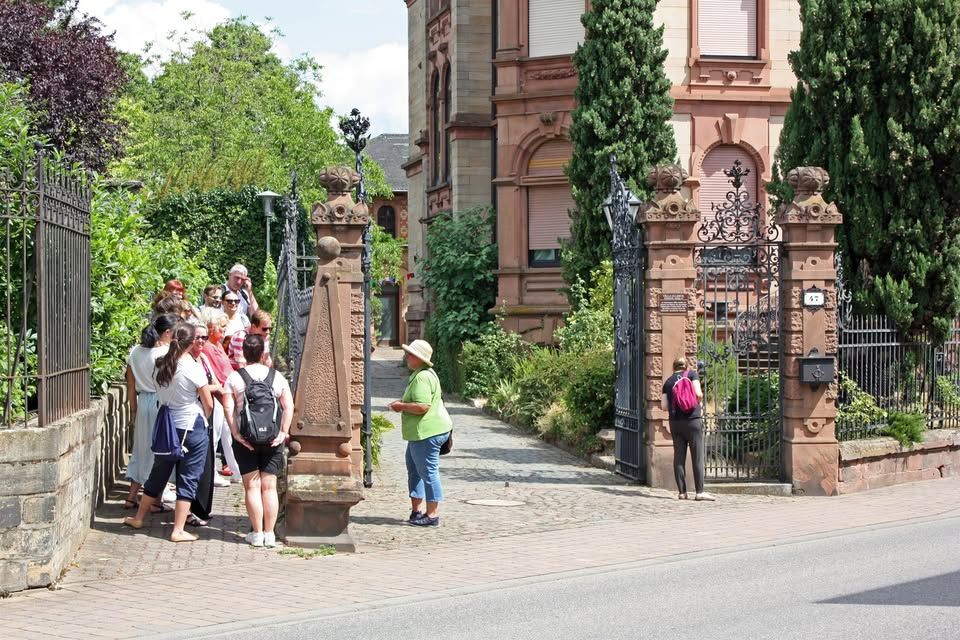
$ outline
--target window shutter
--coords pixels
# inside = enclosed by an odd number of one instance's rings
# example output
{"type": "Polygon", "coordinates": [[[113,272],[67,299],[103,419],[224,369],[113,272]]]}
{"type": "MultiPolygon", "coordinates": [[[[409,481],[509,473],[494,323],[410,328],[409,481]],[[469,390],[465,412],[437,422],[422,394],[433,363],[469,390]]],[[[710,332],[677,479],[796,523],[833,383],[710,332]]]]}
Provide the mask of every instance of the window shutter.
{"type": "Polygon", "coordinates": [[[698,7],[698,42],[701,56],[730,57],[757,57],[757,0],[700,0],[698,7]]]}
{"type": "Polygon", "coordinates": [[[584,28],[580,20],[585,11],[585,0],[529,0],[529,30],[528,53],[529,57],[540,57],[573,54],[584,38],[584,28]]]}
{"type": "Polygon", "coordinates": [[[705,219],[710,219],[712,215],[712,204],[720,206],[726,201],[727,193],[734,189],[728,177],[724,174],[724,170],[728,170],[732,168],[736,160],[740,160],[744,169],[749,169],[750,173],[744,178],[743,188],[749,195],[750,203],[754,206],[757,202],[758,175],[755,163],[748,153],[742,148],[732,145],[721,145],[711,150],[703,160],[701,167],[701,179],[699,191],[698,204],[700,210],[705,219]]]}
{"type": "Polygon", "coordinates": [[[556,139],[542,145],[535,151],[528,164],[528,176],[564,176],[564,169],[572,155],[572,147],[566,139],[556,139]]]}
{"type": "Polygon", "coordinates": [[[528,234],[530,250],[543,249],[560,249],[558,238],[566,238],[570,236],[570,219],[567,211],[574,207],[570,185],[546,185],[528,187],[528,234]]]}

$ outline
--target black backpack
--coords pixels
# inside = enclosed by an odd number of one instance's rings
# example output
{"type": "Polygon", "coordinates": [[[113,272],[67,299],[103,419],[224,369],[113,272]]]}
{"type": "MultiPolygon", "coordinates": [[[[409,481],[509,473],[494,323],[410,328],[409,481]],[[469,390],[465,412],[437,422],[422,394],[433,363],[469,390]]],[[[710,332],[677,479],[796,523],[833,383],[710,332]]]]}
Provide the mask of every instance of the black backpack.
{"type": "Polygon", "coordinates": [[[245,384],[244,396],[245,400],[244,408],[240,416],[239,434],[252,445],[269,445],[279,435],[281,410],[272,388],[276,372],[271,368],[265,379],[261,381],[254,381],[245,369],[239,369],[238,372],[245,384]]]}

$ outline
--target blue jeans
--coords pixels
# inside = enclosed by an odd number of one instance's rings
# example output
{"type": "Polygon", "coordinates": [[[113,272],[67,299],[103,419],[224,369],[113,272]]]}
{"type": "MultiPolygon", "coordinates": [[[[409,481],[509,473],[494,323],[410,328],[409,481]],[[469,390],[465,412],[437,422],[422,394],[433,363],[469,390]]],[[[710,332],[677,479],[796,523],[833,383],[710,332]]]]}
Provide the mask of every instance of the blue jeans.
{"type": "Polygon", "coordinates": [[[421,440],[408,442],[405,458],[408,475],[408,484],[410,498],[425,499],[429,502],[440,502],[444,498],[439,473],[439,453],[440,449],[450,436],[449,432],[421,440]]]}
{"type": "Polygon", "coordinates": [[[173,460],[160,456],[155,456],[152,470],[144,486],[144,494],[155,499],[160,497],[166,484],[173,471],[177,470],[177,500],[191,501],[196,497],[198,484],[205,464],[210,443],[210,436],[202,416],[197,416],[193,430],[188,432],[178,429],[177,437],[182,439],[187,450],[185,457],[180,460],[173,460]]]}

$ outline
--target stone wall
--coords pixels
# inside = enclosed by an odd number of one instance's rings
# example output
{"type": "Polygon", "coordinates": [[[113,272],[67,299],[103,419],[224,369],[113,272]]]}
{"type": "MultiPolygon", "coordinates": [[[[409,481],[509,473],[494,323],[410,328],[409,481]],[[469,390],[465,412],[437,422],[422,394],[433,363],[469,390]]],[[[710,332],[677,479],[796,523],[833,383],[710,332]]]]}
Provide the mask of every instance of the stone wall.
{"type": "Polygon", "coordinates": [[[125,464],[128,416],[124,389],[115,388],[102,399],[93,401],[90,408],[42,429],[31,427],[0,430],[0,593],[47,586],[56,581],[83,541],[92,521],[95,506],[103,500],[125,464]]]}
{"type": "Polygon", "coordinates": [[[839,493],[844,494],[918,480],[927,480],[960,475],[960,430],[930,430],[925,433],[925,441],[907,449],[891,438],[879,438],[844,442],[840,444],[839,493]]]}

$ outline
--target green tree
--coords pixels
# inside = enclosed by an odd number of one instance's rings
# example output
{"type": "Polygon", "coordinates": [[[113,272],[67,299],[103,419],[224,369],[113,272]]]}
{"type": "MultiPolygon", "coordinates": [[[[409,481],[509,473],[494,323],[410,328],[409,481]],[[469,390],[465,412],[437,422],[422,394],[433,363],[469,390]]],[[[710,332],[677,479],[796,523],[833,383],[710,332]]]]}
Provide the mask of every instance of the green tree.
{"type": "MultiPolygon", "coordinates": [[[[241,189],[251,185],[283,192],[289,187],[291,170],[299,171],[302,200],[308,204],[320,199],[324,193],[316,178],[324,167],[333,163],[352,165],[352,154],[340,144],[331,123],[332,110],[318,106],[320,65],[307,55],[285,65],[272,51],[272,36],[241,17],[218,25],[187,50],[175,53],[169,60],[160,64],[160,73],[145,85],[133,69],[128,71],[134,81],[129,83],[119,111],[130,123],[127,142],[127,156],[116,169],[121,176],[143,180],[162,193],[219,188],[241,189]]],[[[369,164],[367,190],[374,195],[390,195],[381,172],[373,162],[369,164]]],[[[124,58],[125,67],[135,66],[134,58],[124,58]]]]}
{"type": "Polygon", "coordinates": [[[621,175],[633,183],[639,197],[648,195],[643,176],[652,165],[675,158],[677,151],[670,123],[673,101],[669,94],[671,84],[663,69],[667,53],[663,46],[663,27],[655,28],[653,16],[657,0],[595,0],[590,11],[583,16],[587,37],[572,58],[579,78],[575,95],[578,105],[574,112],[570,135],[573,145],[573,156],[567,168],[576,208],[572,215],[572,237],[562,252],[566,282],[575,283],[578,277],[589,283],[591,270],[611,255],[611,235],[601,205],[609,193],[610,154],[616,154],[621,175]]]}
{"type": "Polygon", "coordinates": [[[149,318],[151,297],[162,288],[165,281],[175,277],[187,284],[189,298],[195,301],[210,277],[203,268],[204,255],[193,253],[174,233],[162,238],[149,237],[147,220],[143,214],[143,197],[124,189],[105,188],[101,183],[95,186],[91,225],[91,326],[92,332],[91,355],[91,384],[93,393],[102,393],[111,382],[120,379],[129,348],[137,341],[149,318]]]}
{"type": "MultiPolygon", "coordinates": [[[[839,237],[859,307],[884,311],[906,332],[932,329],[937,337],[943,337],[960,311],[960,6],[959,0],[845,0],[827,3],[820,0],[800,0],[803,28],[799,50],[789,56],[798,81],[781,137],[777,160],[782,170],[804,165],[819,165],[828,170],[831,181],[827,195],[836,201],[845,218],[839,237]]],[[[789,189],[780,183],[777,193],[787,197],[789,189]]]]}
{"type": "Polygon", "coordinates": [[[461,385],[456,361],[462,344],[481,335],[491,317],[489,312],[496,299],[496,277],[494,273],[497,256],[497,246],[489,241],[493,232],[494,217],[490,208],[478,207],[456,214],[437,218],[429,226],[426,235],[427,257],[421,264],[420,274],[433,299],[434,309],[428,321],[426,333],[435,349],[434,358],[443,386],[454,391],[461,385]]]}

